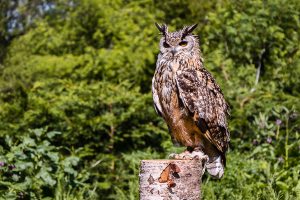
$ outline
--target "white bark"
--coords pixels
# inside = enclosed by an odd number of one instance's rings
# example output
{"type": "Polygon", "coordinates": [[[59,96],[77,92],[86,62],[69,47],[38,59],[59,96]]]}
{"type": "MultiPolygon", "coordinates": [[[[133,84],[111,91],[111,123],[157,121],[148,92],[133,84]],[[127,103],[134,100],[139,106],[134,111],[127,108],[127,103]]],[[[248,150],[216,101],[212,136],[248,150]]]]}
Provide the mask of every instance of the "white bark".
{"type": "Polygon", "coordinates": [[[204,167],[205,160],[142,160],[141,163],[139,179],[140,177],[140,200],[199,200],[201,196],[201,181],[202,175],[204,171],[204,167]]]}

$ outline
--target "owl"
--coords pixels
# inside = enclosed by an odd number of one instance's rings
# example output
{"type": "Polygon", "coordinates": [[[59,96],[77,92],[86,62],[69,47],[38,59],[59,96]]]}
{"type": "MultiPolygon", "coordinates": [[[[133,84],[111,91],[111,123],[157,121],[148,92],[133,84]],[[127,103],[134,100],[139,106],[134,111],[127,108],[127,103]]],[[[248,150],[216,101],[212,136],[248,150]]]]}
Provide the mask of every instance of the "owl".
{"type": "Polygon", "coordinates": [[[197,36],[192,34],[197,25],[187,26],[180,30],[173,32],[169,32],[167,25],[160,25],[155,23],[162,36],[159,45],[160,50],[156,64],[156,68],[154,76],[152,80],[152,91],[155,110],[164,120],[167,124],[173,142],[187,147],[186,151],[180,154],[173,154],[173,157],[179,159],[193,159],[197,152],[207,157],[206,171],[215,178],[222,178],[226,162],[225,154],[228,148],[230,137],[227,122],[227,117],[229,114],[229,107],[225,100],[221,90],[213,77],[204,67],[203,60],[199,46],[199,42],[197,36]]]}

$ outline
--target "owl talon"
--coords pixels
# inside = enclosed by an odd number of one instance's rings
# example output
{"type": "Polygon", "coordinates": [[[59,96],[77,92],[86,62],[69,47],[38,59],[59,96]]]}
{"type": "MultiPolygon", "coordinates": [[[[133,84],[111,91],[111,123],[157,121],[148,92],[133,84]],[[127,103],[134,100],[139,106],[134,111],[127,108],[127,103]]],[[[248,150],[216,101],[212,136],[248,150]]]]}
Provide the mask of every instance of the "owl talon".
{"type": "Polygon", "coordinates": [[[170,160],[171,159],[184,160],[188,160],[191,159],[186,156],[188,155],[185,155],[185,152],[180,154],[172,153],[169,155],[170,160]]]}
{"type": "Polygon", "coordinates": [[[203,159],[207,160],[206,159],[209,157],[202,152],[203,151],[197,150],[192,152],[191,153],[191,154],[194,160],[195,159],[199,159],[197,160],[203,159]]]}
{"type": "Polygon", "coordinates": [[[170,159],[176,159],[176,158],[178,154],[172,153],[168,156],[170,159]]]}
{"type": "Polygon", "coordinates": [[[192,157],[188,155],[184,155],[183,158],[185,160],[192,160],[192,157]]]}
{"type": "Polygon", "coordinates": [[[182,152],[184,153],[177,154],[173,153],[169,155],[170,160],[171,159],[186,160],[203,160],[207,161],[208,160],[208,156],[206,155],[201,151],[193,151],[191,152],[187,151],[182,152]]]}

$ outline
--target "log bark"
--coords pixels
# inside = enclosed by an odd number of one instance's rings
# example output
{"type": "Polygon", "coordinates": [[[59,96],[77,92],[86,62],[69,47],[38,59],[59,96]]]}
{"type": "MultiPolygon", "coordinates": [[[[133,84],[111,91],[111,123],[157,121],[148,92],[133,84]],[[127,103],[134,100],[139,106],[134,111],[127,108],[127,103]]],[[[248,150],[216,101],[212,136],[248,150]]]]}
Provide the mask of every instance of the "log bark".
{"type": "Polygon", "coordinates": [[[199,200],[201,197],[201,180],[204,170],[205,160],[142,160],[141,162],[139,178],[140,178],[140,200],[199,200]]]}

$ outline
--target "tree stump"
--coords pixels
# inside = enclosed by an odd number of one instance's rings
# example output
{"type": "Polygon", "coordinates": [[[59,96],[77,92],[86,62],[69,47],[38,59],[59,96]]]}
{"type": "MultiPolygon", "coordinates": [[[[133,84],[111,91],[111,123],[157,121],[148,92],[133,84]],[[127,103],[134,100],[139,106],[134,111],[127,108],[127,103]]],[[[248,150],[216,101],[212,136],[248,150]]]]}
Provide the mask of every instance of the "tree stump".
{"type": "Polygon", "coordinates": [[[141,163],[139,178],[140,178],[140,200],[199,200],[201,196],[201,179],[205,169],[204,170],[205,159],[201,159],[199,160],[142,160],[141,163]]]}

